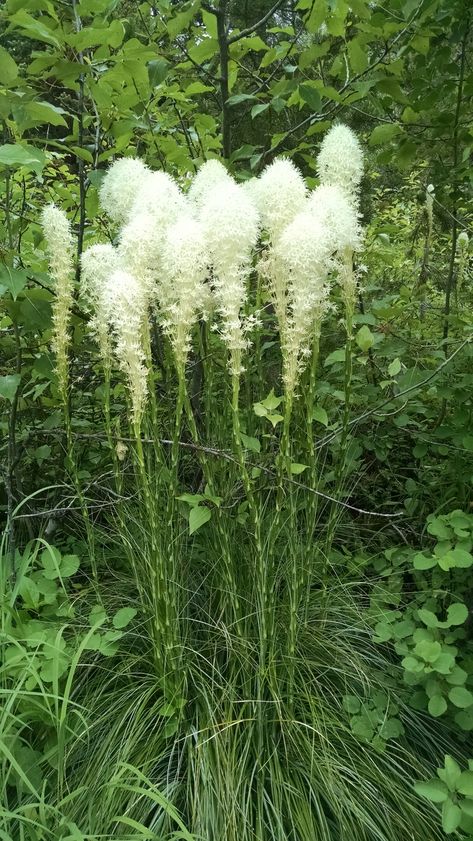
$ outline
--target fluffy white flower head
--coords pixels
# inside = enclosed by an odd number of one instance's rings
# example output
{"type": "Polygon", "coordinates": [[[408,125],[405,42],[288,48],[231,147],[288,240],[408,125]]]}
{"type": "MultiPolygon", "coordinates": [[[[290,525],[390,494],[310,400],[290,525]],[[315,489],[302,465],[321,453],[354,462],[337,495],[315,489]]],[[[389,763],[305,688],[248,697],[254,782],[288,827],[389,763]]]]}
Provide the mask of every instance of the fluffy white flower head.
{"type": "Polygon", "coordinates": [[[144,322],[147,314],[145,296],[141,284],[130,274],[122,270],[116,270],[110,277],[106,285],[105,293],[109,302],[109,313],[110,323],[115,340],[115,355],[119,366],[126,378],[131,400],[131,418],[137,432],[139,430],[147,396],[147,373],[142,339],[144,322]]]}
{"type": "Polygon", "coordinates": [[[200,311],[206,295],[205,281],[208,269],[208,262],[203,231],[200,223],[190,216],[184,216],[168,229],[163,245],[162,262],[162,281],[159,287],[158,297],[163,328],[170,338],[178,365],[183,369],[190,349],[191,331],[200,311]]]}
{"type": "Polygon", "coordinates": [[[148,174],[141,184],[132,205],[131,215],[146,213],[154,218],[156,225],[164,227],[173,223],[181,212],[185,212],[186,200],[177,183],[170,175],[161,171],[156,171],[148,174]]]}
{"type": "Polygon", "coordinates": [[[348,200],[346,194],[339,186],[322,184],[311,192],[307,205],[307,210],[317,222],[324,226],[331,241],[334,252],[340,252],[346,249],[356,251],[360,249],[362,240],[362,234],[357,212],[353,203],[348,200]]]}
{"type": "Polygon", "coordinates": [[[104,178],[99,191],[99,196],[101,205],[113,221],[119,224],[123,224],[129,216],[134,201],[141,186],[150,173],[148,168],[140,159],[124,157],[114,162],[108,170],[104,178]]]}
{"type": "Polygon", "coordinates": [[[257,242],[259,226],[258,214],[254,206],[246,194],[237,184],[230,180],[221,182],[210,191],[200,211],[200,219],[214,269],[217,275],[222,274],[249,263],[252,250],[257,242]]]}
{"type": "Polygon", "coordinates": [[[251,188],[254,202],[260,215],[262,227],[267,230],[272,242],[275,242],[285,228],[303,208],[306,200],[307,190],[301,173],[289,159],[282,158],[276,160],[266,168],[251,188]]]}
{"type": "Polygon", "coordinates": [[[327,312],[329,305],[328,275],[332,264],[331,258],[332,246],[329,234],[322,224],[316,221],[310,213],[304,212],[299,214],[283,232],[274,250],[277,263],[281,271],[287,275],[287,303],[288,309],[281,336],[281,341],[283,356],[283,379],[287,393],[292,394],[309,355],[313,337],[319,335],[323,319],[327,312]]]}
{"type": "Polygon", "coordinates": [[[141,285],[148,304],[155,302],[157,282],[160,272],[162,248],[166,230],[166,224],[164,219],[159,223],[155,216],[145,210],[133,214],[128,222],[121,230],[118,247],[118,255],[123,268],[132,274],[141,285]]]}
{"type": "Polygon", "coordinates": [[[111,275],[119,266],[119,258],[117,250],[110,244],[96,244],[91,246],[82,253],[81,258],[81,285],[82,291],[87,301],[95,307],[102,298],[105,286],[111,275]]]}
{"type": "Polygon", "coordinates": [[[52,347],[56,357],[56,367],[59,385],[64,401],[66,397],[68,374],[68,349],[70,341],[69,329],[70,315],[73,299],[74,275],[74,241],[70,223],[64,211],[52,204],[44,208],[42,215],[42,223],[49,259],[50,272],[55,284],[56,297],[53,306],[53,324],[52,347]]]}
{"type": "Polygon", "coordinates": [[[357,137],[350,128],[342,124],[338,124],[333,126],[323,139],[320,151],[317,157],[317,169],[321,184],[337,185],[352,196],[357,193],[363,173],[363,152],[357,137]]]}
{"type": "Polygon", "coordinates": [[[197,208],[201,207],[205,201],[207,195],[212,188],[223,182],[234,182],[224,165],[219,161],[215,159],[210,159],[201,166],[193,179],[189,189],[188,196],[190,201],[194,203],[197,208]]]}
{"type": "Polygon", "coordinates": [[[84,251],[81,257],[81,288],[85,299],[93,314],[89,323],[91,331],[95,336],[100,349],[103,361],[106,366],[110,366],[110,342],[108,333],[109,313],[111,303],[107,291],[107,284],[111,276],[119,267],[119,259],[117,251],[111,244],[96,244],[84,251]]]}
{"type": "Polygon", "coordinates": [[[247,279],[251,264],[252,251],[257,242],[259,227],[258,214],[253,204],[243,190],[236,183],[224,181],[211,190],[200,212],[200,218],[213,272],[214,293],[217,307],[222,319],[221,336],[230,353],[230,368],[234,376],[239,376],[242,370],[241,357],[248,344],[245,334],[247,325],[241,315],[241,310],[245,302],[247,293],[247,279]]]}
{"type": "Polygon", "coordinates": [[[459,235],[457,241],[460,248],[460,249],[465,250],[468,248],[469,244],[469,239],[468,235],[466,231],[462,231],[459,235]]]}

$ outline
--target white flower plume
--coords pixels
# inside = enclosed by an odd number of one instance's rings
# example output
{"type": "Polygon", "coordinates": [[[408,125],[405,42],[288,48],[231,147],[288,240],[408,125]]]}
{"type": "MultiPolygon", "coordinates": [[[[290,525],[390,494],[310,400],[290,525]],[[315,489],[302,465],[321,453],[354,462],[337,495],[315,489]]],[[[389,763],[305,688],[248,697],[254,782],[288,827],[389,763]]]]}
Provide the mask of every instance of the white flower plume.
{"type": "Polygon", "coordinates": [[[42,215],[42,225],[47,247],[49,259],[50,274],[54,282],[56,295],[53,305],[53,326],[52,347],[55,354],[59,386],[64,396],[67,388],[68,372],[68,349],[70,341],[69,329],[71,308],[73,301],[74,277],[74,259],[75,245],[70,223],[64,211],[51,204],[44,208],[42,215]]]}
{"type": "Polygon", "coordinates": [[[205,201],[208,193],[212,188],[223,182],[234,182],[234,180],[229,174],[224,165],[218,159],[210,159],[201,166],[191,182],[188,193],[189,200],[199,209],[205,201]]]}
{"type": "Polygon", "coordinates": [[[185,197],[174,179],[166,173],[161,171],[156,171],[150,173],[142,182],[133,203],[131,212],[133,216],[137,214],[146,213],[153,217],[157,226],[165,227],[173,223],[181,213],[185,211],[187,205],[185,197]]]}
{"type": "Polygon", "coordinates": [[[114,162],[107,171],[99,190],[100,204],[112,220],[118,224],[122,224],[128,219],[134,201],[143,183],[150,174],[148,167],[139,159],[125,157],[114,162]]]}
{"type": "Polygon", "coordinates": [[[355,196],[358,190],[363,173],[363,152],[357,137],[350,128],[342,124],[338,124],[333,126],[323,139],[317,159],[317,169],[321,184],[336,185],[342,188],[348,195],[355,196]]]}
{"type": "Polygon", "coordinates": [[[304,207],[306,199],[307,191],[304,181],[300,172],[290,160],[282,158],[276,160],[265,169],[254,185],[246,189],[251,190],[256,207],[260,215],[262,228],[267,231],[272,242],[276,241],[284,229],[304,207]]]}
{"type": "Polygon", "coordinates": [[[110,244],[95,244],[84,251],[81,257],[81,290],[88,306],[93,313],[89,324],[91,331],[96,337],[104,364],[109,367],[111,350],[108,331],[110,302],[107,292],[107,285],[111,276],[119,267],[119,257],[116,249],[110,244]]]}
{"type": "Polygon", "coordinates": [[[286,227],[274,249],[274,257],[281,273],[287,278],[287,310],[281,336],[283,359],[283,379],[287,393],[292,394],[310,353],[313,339],[320,334],[321,325],[329,307],[329,297],[328,275],[332,265],[331,257],[332,246],[328,232],[323,225],[316,221],[310,213],[304,212],[296,217],[291,224],[286,227]]]}
{"type": "Polygon", "coordinates": [[[121,230],[117,251],[122,267],[128,272],[132,274],[141,285],[148,305],[154,304],[156,300],[158,278],[160,277],[163,242],[165,237],[167,225],[163,219],[160,224],[154,215],[147,211],[141,211],[135,213],[121,230]]]}
{"type": "Polygon", "coordinates": [[[253,204],[243,190],[236,183],[224,181],[212,189],[201,209],[200,217],[212,267],[215,299],[223,323],[221,335],[230,353],[230,363],[233,375],[239,375],[242,369],[241,358],[243,351],[249,345],[245,335],[245,323],[240,313],[247,296],[247,280],[251,265],[252,252],[257,242],[259,227],[258,214],[253,204]]]}
{"type": "Polygon", "coordinates": [[[307,204],[307,210],[317,222],[324,226],[331,240],[334,253],[346,250],[356,251],[360,249],[362,241],[362,234],[357,212],[353,203],[348,200],[343,190],[337,185],[323,185],[318,186],[310,195],[307,204]]]}
{"type": "Polygon", "coordinates": [[[115,339],[115,354],[118,365],[125,375],[131,402],[131,418],[136,431],[139,431],[147,394],[147,373],[143,343],[143,333],[144,323],[147,316],[146,300],[141,284],[130,274],[122,270],[116,270],[110,277],[106,285],[105,293],[109,302],[109,315],[112,332],[115,339]]]}
{"type": "Polygon", "coordinates": [[[201,224],[189,216],[180,219],[167,230],[163,246],[161,280],[158,296],[162,325],[170,339],[178,366],[182,369],[185,365],[191,344],[191,334],[192,328],[197,319],[207,293],[205,283],[208,267],[208,259],[205,247],[204,233],[201,224]]]}

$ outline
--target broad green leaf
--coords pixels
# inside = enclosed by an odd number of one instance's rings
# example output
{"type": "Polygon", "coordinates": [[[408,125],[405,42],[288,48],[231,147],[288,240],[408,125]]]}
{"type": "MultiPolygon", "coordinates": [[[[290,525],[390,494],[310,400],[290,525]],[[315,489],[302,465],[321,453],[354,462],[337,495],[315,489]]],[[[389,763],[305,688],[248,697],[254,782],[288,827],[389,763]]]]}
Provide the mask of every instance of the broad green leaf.
{"type": "Polygon", "coordinates": [[[436,565],[437,561],[435,557],[426,557],[423,553],[419,553],[414,556],[413,565],[416,570],[427,570],[432,568],[436,565]]]}
{"type": "Polygon", "coordinates": [[[42,151],[30,145],[12,144],[5,144],[0,147],[0,166],[5,166],[11,168],[15,168],[24,167],[34,171],[40,176],[46,162],[46,156],[42,151]]]}
{"type": "Polygon", "coordinates": [[[256,438],[247,435],[243,433],[240,433],[240,437],[243,445],[245,448],[258,453],[261,451],[261,445],[260,441],[256,438]]]}
{"type": "Polygon", "coordinates": [[[26,286],[28,279],[28,275],[25,269],[15,269],[5,265],[0,265],[0,294],[2,294],[8,290],[11,294],[13,300],[16,300],[18,295],[26,286]]]}
{"type": "Polygon", "coordinates": [[[269,103],[261,103],[254,105],[251,110],[251,118],[253,119],[262,113],[263,113],[268,110],[269,106],[269,103]]]}
{"type": "Polygon", "coordinates": [[[317,113],[320,111],[321,103],[321,96],[319,90],[308,84],[299,84],[298,91],[301,98],[310,108],[313,113],[317,113]]]}
{"type": "Polygon", "coordinates": [[[292,475],[299,475],[303,473],[308,467],[308,465],[306,465],[298,463],[291,463],[290,470],[292,475]]]}
{"type": "Polygon", "coordinates": [[[372,333],[367,325],[363,325],[357,333],[355,339],[356,343],[365,354],[373,345],[374,343],[374,337],[372,333]]]}
{"type": "Polygon", "coordinates": [[[387,123],[375,127],[371,133],[369,143],[372,146],[383,145],[390,141],[401,133],[401,129],[397,124],[387,123]]]}
{"type": "Polygon", "coordinates": [[[320,406],[315,406],[312,411],[312,420],[316,421],[326,427],[328,426],[329,419],[326,410],[320,406]]]}
{"type": "Polygon", "coordinates": [[[256,96],[249,94],[241,93],[243,94],[237,94],[232,96],[227,99],[226,104],[228,106],[232,106],[240,104],[246,101],[252,101],[257,100],[256,96]]]}
{"type": "Polygon", "coordinates": [[[393,360],[388,367],[388,372],[391,377],[393,377],[397,375],[401,370],[401,362],[399,358],[397,358],[393,360]]]}
{"type": "Polygon", "coordinates": [[[436,803],[443,803],[448,797],[448,790],[446,785],[442,781],[435,779],[425,782],[419,782],[414,785],[414,789],[418,795],[436,803]]]}
{"type": "Polygon", "coordinates": [[[153,88],[161,84],[165,80],[170,66],[167,60],[162,58],[153,60],[148,63],[148,74],[150,87],[153,88]]]}
{"type": "Polygon", "coordinates": [[[47,123],[56,126],[62,126],[67,127],[67,123],[63,115],[68,113],[63,109],[45,101],[35,101],[24,104],[24,109],[31,121],[37,124],[47,123]]]}
{"type": "Polygon", "coordinates": [[[443,696],[439,695],[434,695],[429,699],[428,706],[428,710],[431,715],[435,717],[439,717],[446,711],[448,706],[447,702],[443,696]]]}
{"type": "Polygon", "coordinates": [[[457,790],[459,793],[468,797],[473,797],[473,770],[463,771],[457,784],[457,790]]]}
{"type": "Polygon", "coordinates": [[[18,28],[28,37],[32,39],[50,44],[58,48],[62,45],[58,37],[61,33],[59,28],[53,32],[44,22],[44,18],[40,20],[31,16],[25,9],[21,9],[9,17],[9,22],[13,27],[18,28]]]}
{"type": "Polygon", "coordinates": [[[442,770],[443,772],[443,779],[450,791],[455,791],[457,783],[461,774],[461,769],[455,759],[449,755],[446,755],[444,761],[444,769],[439,769],[439,775],[442,770]]]}
{"type": "Polygon", "coordinates": [[[189,512],[189,534],[191,535],[203,525],[210,520],[211,516],[211,512],[210,508],[202,506],[196,506],[191,508],[189,512]]]}
{"type": "Polygon", "coordinates": [[[436,616],[433,612],[426,609],[419,609],[418,612],[419,619],[429,628],[436,628],[438,625],[438,620],[436,616]]]}
{"type": "Polygon", "coordinates": [[[124,607],[119,610],[115,614],[112,619],[113,626],[117,629],[121,629],[125,627],[129,624],[136,614],[137,610],[133,608],[128,608],[124,607]]]}
{"type": "Polygon", "coordinates": [[[367,69],[369,61],[366,47],[363,46],[359,38],[353,38],[348,44],[347,48],[349,60],[352,69],[356,74],[361,73],[367,69]]]}
{"type": "Polygon", "coordinates": [[[458,805],[448,798],[448,799],[444,801],[442,808],[442,827],[445,833],[449,834],[455,831],[459,826],[461,819],[461,811],[458,805]]]}
{"type": "Polygon", "coordinates": [[[3,85],[8,86],[18,77],[18,66],[10,54],[4,47],[0,46],[0,78],[3,85]]]}
{"type": "Polygon", "coordinates": [[[0,376],[0,398],[2,398],[12,402],[17,390],[20,383],[21,378],[19,374],[12,374],[8,375],[0,376]]]}
{"type": "Polygon", "coordinates": [[[330,353],[325,360],[324,366],[329,366],[340,362],[344,362],[346,354],[345,349],[340,348],[330,353]]]}
{"type": "Polygon", "coordinates": [[[463,686],[454,686],[449,692],[448,696],[450,701],[457,707],[465,709],[473,705],[473,693],[471,692],[463,686]]]}
{"type": "Polygon", "coordinates": [[[467,620],[468,616],[468,610],[467,606],[463,603],[458,602],[453,604],[449,606],[447,613],[447,620],[450,625],[461,625],[467,620]]]}

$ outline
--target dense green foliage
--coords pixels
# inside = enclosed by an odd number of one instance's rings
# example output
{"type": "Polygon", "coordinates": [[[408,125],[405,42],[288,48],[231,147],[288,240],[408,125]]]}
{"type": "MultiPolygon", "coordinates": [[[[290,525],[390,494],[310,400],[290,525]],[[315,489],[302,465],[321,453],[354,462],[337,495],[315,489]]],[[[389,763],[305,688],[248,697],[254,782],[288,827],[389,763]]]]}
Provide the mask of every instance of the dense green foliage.
{"type": "Polygon", "coordinates": [[[473,836],[473,750],[472,275],[470,254],[460,235],[472,229],[473,30],[469,0],[392,0],[385,4],[340,0],[240,0],[134,3],[123,0],[7,0],[0,5],[0,111],[4,140],[0,150],[0,412],[0,508],[5,527],[1,549],[0,838],[10,841],[173,838],[231,841],[401,841],[473,836]],[[292,417],[289,464],[280,462],[285,410],[276,319],[259,285],[252,283],[249,307],[263,312],[235,406],[224,350],[217,334],[199,326],[186,372],[184,397],[167,342],[152,324],[152,406],[142,428],[143,452],[128,425],[126,384],[115,369],[109,391],[77,282],[72,318],[67,421],[51,349],[53,288],[39,214],[51,199],[66,211],[75,231],[78,256],[91,243],[116,240],[117,231],[99,205],[98,191],[109,162],[132,154],[178,178],[185,189],[202,161],[222,156],[237,180],[245,181],[282,153],[291,156],[312,188],[316,183],[316,157],[323,134],[339,117],[357,132],[367,153],[361,205],[366,234],[357,307],[350,332],[338,289],[323,330],[314,381],[306,371],[292,417]],[[158,558],[170,586],[156,586],[158,558]]]}

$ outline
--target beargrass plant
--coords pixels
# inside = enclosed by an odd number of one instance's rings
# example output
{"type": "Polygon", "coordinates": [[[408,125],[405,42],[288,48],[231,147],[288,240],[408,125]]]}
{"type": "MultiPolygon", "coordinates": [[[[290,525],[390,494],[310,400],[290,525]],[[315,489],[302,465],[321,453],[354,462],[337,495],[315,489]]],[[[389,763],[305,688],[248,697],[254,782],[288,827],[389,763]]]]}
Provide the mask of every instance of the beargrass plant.
{"type": "MultiPolygon", "coordinates": [[[[116,228],[115,245],[92,243],[82,256],[82,295],[90,312],[105,385],[104,428],[119,501],[107,523],[97,524],[103,552],[95,583],[104,605],[124,580],[129,595],[131,579],[140,617],[128,651],[110,670],[97,665],[80,696],[89,714],[82,731],[72,736],[67,765],[71,787],[82,780],[83,792],[70,800],[70,814],[78,826],[88,812],[92,836],[104,834],[116,814],[125,815],[129,826],[165,836],[176,830],[165,804],[177,809],[190,832],[207,841],[315,841],[402,841],[440,837],[412,786],[433,755],[427,727],[396,697],[392,700],[416,749],[388,734],[365,740],[351,728],[343,699],[348,696],[362,704],[376,692],[384,692],[387,711],[393,689],[386,685],[382,659],[372,646],[362,620],[363,587],[332,572],[329,557],[336,541],[349,428],[353,318],[358,285],[354,259],[362,244],[357,194],[362,173],[362,150],[351,130],[338,124],[325,137],[318,160],[319,186],[309,194],[299,171],[287,160],[275,161],[257,178],[239,185],[218,160],[205,163],[186,192],[164,172],[152,172],[139,161],[128,157],[111,165],[100,190],[102,206],[116,228]],[[340,284],[345,334],[345,403],[333,494],[328,511],[318,506],[320,471],[312,426],[321,343],[327,314],[334,309],[334,284],[340,284]],[[127,410],[113,417],[109,391],[114,381],[125,384],[127,410]],[[261,343],[261,330],[271,331],[272,361],[280,370],[271,383],[261,343]],[[197,397],[192,387],[194,370],[199,369],[202,386],[197,397]],[[135,797],[141,789],[162,791],[163,802],[149,794],[135,797]],[[262,376],[270,393],[263,400],[262,376]]],[[[45,226],[54,275],[54,255],[60,253],[59,230],[45,226]]]]}

